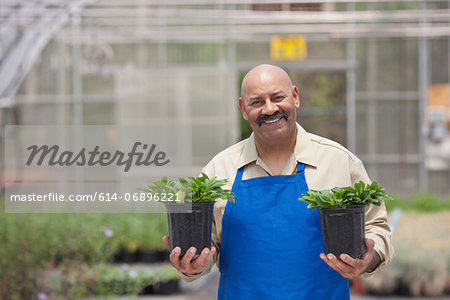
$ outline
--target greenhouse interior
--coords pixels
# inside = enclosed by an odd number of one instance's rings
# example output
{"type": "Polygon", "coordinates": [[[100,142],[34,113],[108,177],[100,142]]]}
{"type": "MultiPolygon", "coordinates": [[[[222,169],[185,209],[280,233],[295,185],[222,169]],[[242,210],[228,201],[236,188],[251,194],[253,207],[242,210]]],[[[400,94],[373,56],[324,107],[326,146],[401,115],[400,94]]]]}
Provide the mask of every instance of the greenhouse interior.
{"type": "MultiPolygon", "coordinates": [[[[196,176],[216,154],[250,135],[252,130],[242,116],[238,103],[245,74],[258,64],[274,64],[285,70],[299,90],[300,106],[297,111],[297,122],[309,132],[334,140],[344,146],[361,159],[372,181],[378,181],[395,200],[386,203],[396,256],[387,268],[370,277],[350,280],[351,299],[388,298],[400,295],[407,297],[450,297],[450,95],[450,1],[326,0],[93,0],[53,1],[1,0],[0,5],[0,94],[2,137],[2,199],[4,204],[8,159],[15,159],[15,150],[5,150],[5,130],[12,125],[65,127],[77,125],[152,126],[176,125],[189,128],[191,160],[187,176],[196,176]]],[[[113,299],[134,294],[139,299],[217,299],[218,270],[192,283],[184,283],[168,260],[168,250],[160,238],[168,233],[166,214],[127,213],[123,214],[3,213],[0,218],[0,299],[93,299],[98,296],[113,299]],[[160,258],[155,261],[146,261],[152,255],[160,258]]]]}

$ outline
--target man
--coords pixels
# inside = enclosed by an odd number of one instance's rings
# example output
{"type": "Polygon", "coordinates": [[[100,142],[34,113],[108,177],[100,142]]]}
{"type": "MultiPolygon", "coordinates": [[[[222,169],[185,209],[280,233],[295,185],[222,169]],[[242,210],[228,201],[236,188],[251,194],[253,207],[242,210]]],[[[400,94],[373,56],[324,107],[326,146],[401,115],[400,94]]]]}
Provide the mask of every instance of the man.
{"type": "MultiPolygon", "coordinates": [[[[374,272],[387,264],[393,255],[385,206],[370,206],[366,211],[366,255],[358,260],[343,253],[338,259],[332,254],[324,255],[317,210],[307,209],[305,204],[297,199],[310,189],[321,190],[341,186],[353,186],[357,181],[371,182],[360,160],[342,146],[332,141],[306,132],[296,121],[296,110],[300,105],[298,89],[292,83],[287,73],[279,67],[268,65],[260,65],[249,71],[243,80],[239,105],[244,119],[248,120],[253,130],[251,137],[232,146],[217,155],[202,171],[211,177],[226,178],[236,196],[236,203],[219,200],[215,203],[212,240],[213,246],[210,250],[205,248],[197,259],[191,261],[196,251],[192,248],[179,260],[180,248],[175,248],[170,256],[172,265],[182,273],[183,279],[190,281],[209,272],[214,262],[217,262],[221,274],[218,299],[349,299],[348,278],[354,278],[362,274],[374,272]]],[[[168,245],[168,237],[163,237],[164,242],[168,245]]]]}

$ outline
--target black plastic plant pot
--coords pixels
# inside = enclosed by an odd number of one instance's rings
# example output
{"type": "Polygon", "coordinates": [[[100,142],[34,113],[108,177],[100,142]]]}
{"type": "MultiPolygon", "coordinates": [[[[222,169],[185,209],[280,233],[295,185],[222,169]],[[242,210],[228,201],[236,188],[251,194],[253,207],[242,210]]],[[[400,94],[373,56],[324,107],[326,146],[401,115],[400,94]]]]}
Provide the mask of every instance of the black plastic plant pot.
{"type": "Polygon", "coordinates": [[[325,254],[332,253],[338,258],[344,253],[349,255],[354,258],[360,258],[365,255],[365,245],[364,241],[365,235],[365,205],[352,205],[345,208],[339,207],[331,207],[319,209],[321,220],[321,224],[323,239],[325,254]]]}
{"type": "Polygon", "coordinates": [[[158,253],[158,262],[170,261],[169,260],[170,252],[167,250],[159,250],[158,253]]]}
{"type": "Polygon", "coordinates": [[[177,279],[173,279],[165,282],[159,282],[155,283],[153,287],[154,293],[155,294],[167,295],[176,293],[180,291],[180,287],[179,280],[177,279]]]}
{"type": "Polygon", "coordinates": [[[139,262],[150,263],[154,263],[159,261],[159,255],[157,251],[155,250],[139,250],[138,252],[139,262]]]}
{"type": "Polygon", "coordinates": [[[179,212],[189,210],[191,204],[179,204],[167,204],[166,207],[168,218],[168,223],[170,246],[170,251],[171,251],[178,246],[182,249],[180,256],[181,258],[191,246],[196,248],[196,254],[200,254],[205,247],[211,249],[211,236],[213,212],[214,203],[192,203],[192,212],[179,212]]]}

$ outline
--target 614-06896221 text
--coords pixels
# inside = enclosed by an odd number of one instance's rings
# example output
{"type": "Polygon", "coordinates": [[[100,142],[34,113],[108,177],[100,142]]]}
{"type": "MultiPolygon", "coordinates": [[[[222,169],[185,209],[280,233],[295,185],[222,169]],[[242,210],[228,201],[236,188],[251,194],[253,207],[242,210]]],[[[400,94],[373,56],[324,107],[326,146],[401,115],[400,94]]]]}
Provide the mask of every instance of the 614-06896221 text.
{"type": "Polygon", "coordinates": [[[59,193],[50,192],[46,194],[39,194],[35,193],[29,194],[11,194],[9,198],[9,202],[93,202],[97,201],[102,202],[116,202],[120,201],[131,202],[144,202],[148,201],[159,202],[180,202],[179,194],[173,193],[137,193],[122,193],[124,194],[105,192],[97,192],[90,194],[71,194],[67,195],[59,193]]]}

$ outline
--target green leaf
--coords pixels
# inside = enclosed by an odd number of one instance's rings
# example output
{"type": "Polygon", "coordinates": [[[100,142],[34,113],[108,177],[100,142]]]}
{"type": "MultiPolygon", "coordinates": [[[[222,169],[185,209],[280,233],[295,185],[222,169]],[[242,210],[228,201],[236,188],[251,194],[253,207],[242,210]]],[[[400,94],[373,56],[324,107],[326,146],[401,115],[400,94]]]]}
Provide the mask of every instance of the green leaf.
{"type": "Polygon", "coordinates": [[[235,197],[231,190],[221,188],[227,184],[227,179],[210,178],[205,174],[201,172],[201,176],[197,177],[180,178],[176,181],[167,179],[167,177],[163,177],[160,181],[155,182],[146,188],[140,190],[152,193],[174,193],[182,192],[187,196],[186,199],[191,199],[192,203],[201,202],[213,202],[219,198],[234,202],[235,197]]]}
{"type": "Polygon", "coordinates": [[[383,187],[381,187],[375,181],[367,185],[362,181],[358,181],[353,187],[336,187],[330,190],[325,190],[319,191],[315,190],[311,190],[298,199],[307,203],[309,208],[323,208],[333,206],[345,207],[349,205],[360,204],[365,205],[369,205],[371,204],[379,206],[382,200],[393,200],[393,198],[386,193],[383,187]]]}

